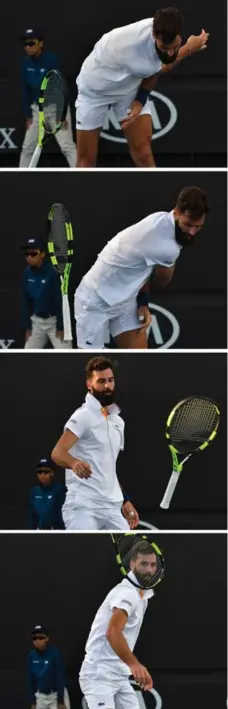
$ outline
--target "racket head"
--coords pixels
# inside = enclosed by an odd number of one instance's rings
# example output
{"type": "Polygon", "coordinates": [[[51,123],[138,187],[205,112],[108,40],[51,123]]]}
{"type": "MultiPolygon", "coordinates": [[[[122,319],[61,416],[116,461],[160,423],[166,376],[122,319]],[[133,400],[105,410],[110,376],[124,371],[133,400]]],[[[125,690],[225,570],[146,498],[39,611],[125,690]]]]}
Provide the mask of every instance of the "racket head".
{"type": "Polygon", "coordinates": [[[68,292],[69,277],[73,258],[73,231],[69,213],[63,204],[59,203],[54,203],[51,207],[48,214],[47,229],[47,241],[49,257],[53,266],[55,266],[63,280],[63,294],[68,292]]]}
{"type": "Polygon", "coordinates": [[[155,542],[150,539],[147,535],[135,533],[127,533],[125,534],[113,534],[111,535],[115,550],[116,562],[123,577],[128,579],[129,582],[137,588],[144,590],[154,589],[163,579],[165,570],[165,565],[163,553],[155,542]],[[128,574],[133,570],[134,578],[128,574]]]}
{"type": "Polygon", "coordinates": [[[45,134],[50,135],[55,135],[62,126],[66,118],[68,106],[68,95],[67,86],[63,75],[57,70],[49,70],[45,76],[41,84],[38,103],[39,109],[39,143],[43,141],[45,134]]]}
{"type": "Polygon", "coordinates": [[[166,427],[166,436],[171,452],[187,455],[206,448],[215,437],[217,433],[220,420],[220,412],[218,406],[214,401],[207,397],[197,395],[188,397],[178,403],[171,412],[167,420],[166,427]]]}

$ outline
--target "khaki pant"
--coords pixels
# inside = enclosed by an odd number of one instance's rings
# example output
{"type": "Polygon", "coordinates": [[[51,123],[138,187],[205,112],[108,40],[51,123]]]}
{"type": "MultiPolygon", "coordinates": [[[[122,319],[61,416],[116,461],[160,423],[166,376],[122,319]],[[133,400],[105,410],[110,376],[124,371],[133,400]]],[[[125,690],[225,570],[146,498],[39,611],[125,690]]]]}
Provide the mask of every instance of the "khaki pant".
{"type": "MultiPolygon", "coordinates": [[[[37,692],[36,695],[36,709],[58,709],[58,705],[57,692],[53,692],[48,695],[37,692]]],[[[65,687],[64,694],[64,702],[66,709],[70,709],[70,702],[68,692],[66,688],[65,687]]]]}
{"type": "MultiPolygon", "coordinates": [[[[37,144],[38,136],[38,120],[39,110],[37,104],[32,104],[32,117],[33,121],[30,127],[27,129],[22,147],[22,151],[20,157],[19,168],[24,168],[29,167],[30,161],[37,144]]],[[[58,143],[62,152],[67,160],[69,167],[74,168],[76,165],[76,146],[73,140],[72,130],[70,109],[68,108],[66,119],[69,127],[60,129],[54,136],[58,143]]]]}
{"type": "Polygon", "coordinates": [[[54,349],[72,349],[72,342],[67,341],[61,342],[61,340],[56,337],[56,316],[52,316],[44,319],[33,315],[31,319],[32,321],[32,333],[31,335],[25,344],[25,349],[43,349],[48,342],[50,341],[54,349]]]}

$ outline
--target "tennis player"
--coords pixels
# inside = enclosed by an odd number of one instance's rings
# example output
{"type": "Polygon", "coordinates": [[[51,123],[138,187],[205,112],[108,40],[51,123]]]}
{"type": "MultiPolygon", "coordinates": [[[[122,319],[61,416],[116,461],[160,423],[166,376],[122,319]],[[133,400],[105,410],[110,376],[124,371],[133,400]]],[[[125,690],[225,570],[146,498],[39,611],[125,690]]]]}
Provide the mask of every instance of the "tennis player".
{"type": "Polygon", "coordinates": [[[149,306],[150,288],[162,288],[168,285],[174,274],[176,261],[182,248],[194,243],[197,234],[204,224],[205,216],[209,209],[207,194],[199,187],[185,187],[178,196],[175,208],[170,212],[158,212],[151,214],[135,224],[123,230],[107,243],[99,255],[96,262],[83,278],[75,294],[75,313],[78,348],[104,348],[111,334],[119,348],[128,349],[147,349],[147,331],[151,321],[149,306]]]}
{"type": "Polygon", "coordinates": [[[72,530],[78,529],[89,530],[105,529],[128,530],[137,526],[139,521],[138,514],[128,497],[123,494],[116,475],[116,462],[119,452],[124,446],[124,422],[120,415],[120,410],[114,402],[114,393],[115,387],[114,370],[115,364],[109,358],[99,356],[89,360],[86,366],[86,383],[88,391],[84,404],[74,412],[65,425],[64,432],[52,452],[51,457],[59,466],[66,468],[66,485],[68,489],[65,503],[62,509],[63,517],[66,528],[72,530]]]}
{"type": "Polygon", "coordinates": [[[53,529],[64,530],[65,527],[62,516],[62,507],[65,501],[66,491],[66,487],[62,484],[54,479],[53,462],[46,458],[42,458],[37,465],[36,469],[37,481],[36,485],[33,485],[30,496],[29,505],[29,529],[44,529],[48,530],[53,529]]]}
{"type": "MultiPolygon", "coordinates": [[[[132,585],[126,577],[123,581],[116,585],[109,593],[100,607],[93,622],[86,646],[86,654],[79,675],[79,683],[88,705],[88,709],[139,709],[138,700],[132,687],[128,681],[131,674],[144,690],[151,690],[153,685],[152,679],[148,671],[138,660],[133,652],[148,604],[148,600],[155,594],[153,590],[141,590],[132,585]]],[[[132,555],[130,564],[131,570],[128,575],[137,585],[139,578],[141,586],[144,574],[148,583],[149,575],[153,576],[156,572],[156,555],[151,552],[151,544],[146,551],[143,541],[143,547],[140,553],[140,547],[132,555]]]]}
{"type": "Polygon", "coordinates": [[[39,238],[30,238],[22,247],[26,257],[27,266],[23,273],[22,290],[22,321],[25,332],[25,349],[43,349],[47,343],[50,341],[54,349],[69,348],[69,343],[64,341],[61,286],[59,277],[57,272],[46,256],[46,251],[47,247],[44,241],[39,238]]]}
{"type": "MultiPolygon", "coordinates": [[[[36,147],[38,138],[38,102],[40,86],[47,71],[54,69],[59,69],[59,60],[57,56],[44,48],[44,35],[42,30],[35,29],[26,29],[22,37],[25,55],[22,66],[22,86],[23,108],[26,124],[26,131],[19,163],[19,168],[24,168],[29,167],[30,161],[36,147]]],[[[70,167],[75,167],[76,157],[76,147],[73,139],[70,108],[68,107],[66,119],[60,131],[54,136],[70,167]]]]}
{"type": "Polygon", "coordinates": [[[157,82],[158,77],[178,65],[185,58],[207,47],[209,34],[203,29],[198,36],[191,35],[182,47],[183,17],[177,9],[168,7],[157,11],[153,18],[144,19],[126,26],[114,29],[101,37],[90,54],[85,60],[77,77],[78,95],[76,102],[77,160],[77,167],[95,167],[100,133],[108,111],[111,106],[128,142],[131,157],[136,166],[147,168],[155,166],[151,145],[152,131],[152,121],[149,97],[157,82]]]}
{"type": "Polygon", "coordinates": [[[40,625],[36,625],[32,631],[32,636],[33,650],[29,653],[28,660],[28,672],[30,701],[32,706],[31,709],[61,709],[70,709],[70,705],[68,693],[65,687],[64,669],[62,659],[58,648],[49,644],[49,631],[46,626],[40,625]]]}

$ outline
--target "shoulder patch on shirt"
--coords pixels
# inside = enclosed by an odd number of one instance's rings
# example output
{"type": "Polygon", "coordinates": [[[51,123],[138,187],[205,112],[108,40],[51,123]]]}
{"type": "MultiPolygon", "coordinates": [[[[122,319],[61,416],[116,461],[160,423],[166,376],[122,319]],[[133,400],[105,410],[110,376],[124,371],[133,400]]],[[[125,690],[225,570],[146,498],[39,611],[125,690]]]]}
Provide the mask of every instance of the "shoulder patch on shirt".
{"type": "Polygon", "coordinates": [[[121,602],[126,604],[130,606],[131,608],[132,604],[129,600],[123,599],[122,598],[121,602]]]}

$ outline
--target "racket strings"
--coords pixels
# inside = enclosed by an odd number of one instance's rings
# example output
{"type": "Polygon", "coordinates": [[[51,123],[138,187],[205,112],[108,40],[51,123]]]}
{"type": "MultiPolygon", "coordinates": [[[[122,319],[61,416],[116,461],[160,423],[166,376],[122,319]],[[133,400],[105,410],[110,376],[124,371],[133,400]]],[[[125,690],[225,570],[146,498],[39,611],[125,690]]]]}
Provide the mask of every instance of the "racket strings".
{"type": "Polygon", "coordinates": [[[150,589],[156,585],[163,577],[164,573],[164,562],[163,557],[158,555],[153,548],[151,542],[141,537],[134,537],[133,539],[127,535],[118,540],[118,547],[121,560],[121,565],[127,575],[132,571],[140,588],[146,589],[150,589]]]}
{"type": "Polygon", "coordinates": [[[53,252],[57,260],[59,270],[62,275],[65,268],[66,263],[70,261],[68,254],[68,246],[67,231],[65,217],[65,213],[64,209],[61,204],[56,204],[53,208],[51,215],[51,219],[49,216],[49,242],[51,242],[53,247],[53,252]]]}
{"type": "Polygon", "coordinates": [[[44,93],[43,109],[44,115],[44,123],[46,131],[50,133],[54,132],[59,123],[63,121],[65,117],[66,97],[65,89],[61,75],[56,72],[51,72],[48,81],[46,89],[44,93]]]}
{"type": "Polygon", "coordinates": [[[175,412],[168,430],[171,438],[173,442],[191,442],[202,443],[208,439],[211,434],[216,428],[218,426],[219,418],[218,412],[214,403],[208,400],[196,398],[196,399],[187,400],[178,407],[175,412]]]}

